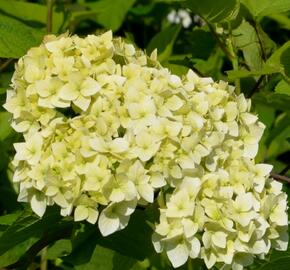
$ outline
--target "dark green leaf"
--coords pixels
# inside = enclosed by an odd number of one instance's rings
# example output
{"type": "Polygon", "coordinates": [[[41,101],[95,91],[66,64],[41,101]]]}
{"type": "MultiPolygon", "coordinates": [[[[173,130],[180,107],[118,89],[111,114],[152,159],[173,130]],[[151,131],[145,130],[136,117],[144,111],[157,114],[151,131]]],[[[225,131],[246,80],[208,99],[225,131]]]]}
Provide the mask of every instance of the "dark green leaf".
{"type": "MultiPolygon", "coordinates": [[[[106,237],[102,236],[95,225],[82,224],[78,230],[75,230],[73,238],[72,237],[73,253],[69,257],[69,259],[75,257],[75,255],[82,251],[88,244],[94,241],[94,244],[87,247],[92,253],[96,244],[97,244],[103,247],[111,249],[125,256],[133,258],[139,260],[143,260],[151,254],[154,253],[153,244],[152,246],[151,239],[152,231],[150,227],[146,222],[146,214],[139,210],[136,210],[134,214],[131,217],[128,226],[124,229],[106,237]]],[[[91,256],[89,251],[84,259],[83,255],[82,261],[87,262],[91,256]]]]}
{"type": "Polygon", "coordinates": [[[180,76],[184,75],[188,72],[189,68],[185,66],[171,63],[172,62],[165,62],[164,61],[163,66],[168,68],[172,73],[177,75],[180,76]]]}
{"type": "Polygon", "coordinates": [[[2,141],[9,136],[9,135],[12,131],[11,124],[11,114],[7,112],[0,112],[0,140],[2,140],[2,141]]]}
{"type": "Polygon", "coordinates": [[[290,126],[290,115],[285,113],[279,118],[277,119],[280,121],[276,121],[276,123],[274,127],[273,127],[269,133],[269,134],[266,140],[266,145],[269,146],[272,141],[276,139],[276,137],[280,135],[286,128],[290,126]]]}
{"type": "Polygon", "coordinates": [[[152,230],[146,222],[144,212],[137,209],[131,217],[128,225],[125,229],[115,233],[108,237],[101,237],[99,244],[102,246],[113,249],[121,254],[141,260],[145,259],[148,255],[154,252],[153,246],[151,240],[152,230]]]}
{"type": "Polygon", "coordinates": [[[59,214],[51,209],[49,209],[42,219],[38,217],[29,210],[27,208],[21,215],[7,230],[0,239],[0,254],[6,251],[25,240],[31,238],[36,240],[42,235],[43,231],[49,228],[53,224],[60,220],[59,214]]]}
{"type": "Polygon", "coordinates": [[[113,251],[113,250],[96,245],[96,241],[94,239],[90,239],[90,241],[77,253],[71,258],[70,262],[74,265],[74,269],[79,270],[96,270],[94,269],[102,270],[127,270],[132,269],[134,265],[138,262],[130,257],[123,256],[118,253],[113,251]]]}
{"type": "Polygon", "coordinates": [[[36,238],[29,238],[12,247],[8,250],[0,255],[0,266],[1,268],[13,264],[18,261],[21,256],[26,253],[29,249],[38,239],[36,238]]]}
{"type": "Polygon", "coordinates": [[[263,91],[265,92],[256,93],[252,98],[254,102],[262,104],[267,106],[271,106],[276,109],[279,110],[290,111],[290,105],[289,107],[290,101],[290,96],[285,95],[276,93],[269,92],[263,91]]]}
{"type": "Polygon", "coordinates": [[[117,270],[138,269],[142,269],[140,265],[136,267],[137,260],[143,260],[153,254],[154,254],[151,238],[152,231],[145,221],[145,213],[142,211],[136,210],[132,216],[128,225],[125,229],[106,237],[101,236],[96,226],[87,224],[85,225],[80,225],[80,229],[76,230],[72,239],[73,249],[73,253],[69,256],[62,258],[66,261],[73,264],[75,268],[80,270],[93,269],[101,269],[108,270],[112,269],[117,270]]]}
{"type": "MultiPolygon", "coordinates": [[[[285,251],[281,251],[273,250],[270,255],[267,261],[262,261],[262,265],[261,263],[260,266],[255,269],[260,270],[272,270],[276,269],[287,270],[289,269],[290,257],[290,247],[288,244],[288,249],[285,251]]],[[[289,187],[285,185],[285,189],[289,195],[289,187]]]]}
{"type": "Polygon", "coordinates": [[[18,217],[20,216],[21,212],[16,212],[14,213],[5,215],[0,217],[0,225],[10,225],[15,222],[18,217]]]}
{"type": "Polygon", "coordinates": [[[289,136],[290,132],[290,128],[289,113],[287,114],[282,114],[276,121],[274,128],[270,131],[269,136],[266,141],[269,146],[268,147],[267,155],[269,159],[274,159],[272,160],[276,161],[278,156],[290,150],[290,145],[287,139],[289,136]]]}
{"type": "Polygon", "coordinates": [[[53,245],[48,248],[46,256],[46,259],[53,260],[63,256],[65,256],[71,253],[72,249],[72,244],[70,240],[66,239],[63,239],[56,241],[53,245]]]}
{"type": "Polygon", "coordinates": [[[239,8],[239,1],[233,0],[221,0],[217,1],[207,0],[199,1],[201,0],[189,0],[186,2],[186,6],[191,9],[192,12],[198,14],[208,21],[209,21],[213,23],[220,22],[232,19],[237,15],[239,8]]]}
{"type": "Polygon", "coordinates": [[[41,219],[31,212],[31,210],[24,210],[22,214],[18,217],[12,225],[8,227],[6,231],[0,236],[0,267],[4,267],[15,263],[21,260],[25,265],[31,256],[36,256],[39,251],[47,245],[60,238],[64,238],[69,230],[70,223],[66,221],[62,221],[57,208],[53,207],[47,209],[46,213],[41,219]],[[28,258],[24,257],[28,255],[28,258]]]}
{"type": "Polygon", "coordinates": [[[277,260],[273,260],[259,268],[259,270],[271,270],[279,268],[277,269],[282,270],[289,270],[290,259],[290,255],[287,257],[281,258],[277,260]]]}
{"type": "Polygon", "coordinates": [[[96,21],[107,29],[112,29],[110,30],[115,31],[119,29],[123,22],[127,13],[131,7],[132,7],[136,0],[114,0],[113,4],[111,0],[99,0],[101,1],[87,3],[87,7],[88,6],[93,10],[97,12],[96,19],[96,21]]]}
{"type": "Polygon", "coordinates": [[[203,76],[210,76],[217,80],[222,78],[221,70],[223,63],[223,54],[221,50],[219,49],[215,49],[207,60],[197,59],[192,59],[193,65],[194,63],[194,68],[200,72],[202,77],[203,76]]]}
{"type": "Polygon", "coordinates": [[[290,19],[287,15],[283,14],[269,14],[268,17],[275,21],[283,28],[290,30],[290,19]]]}
{"type": "Polygon", "coordinates": [[[34,46],[39,45],[42,37],[42,33],[35,29],[28,26],[21,22],[6,16],[0,14],[0,57],[7,58],[18,58],[24,55],[26,51],[30,48],[34,46]]]}
{"type": "Polygon", "coordinates": [[[154,36],[147,46],[147,53],[150,54],[153,50],[157,48],[158,58],[158,60],[162,62],[168,60],[172,52],[173,46],[176,39],[181,29],[181,26],[177,25],[173,25],[166,28],[154,36]]]}
{"type": "Polygon", "coordinates": [[[181,50],[185,51],[185,46],[189,48],[188,51],[192,54],[192,58],[196,58],[203,59],[205,60],[209,58],[214,49],[216,45],[216,41],[210,31],[206,28],[196,28],[191,31],[191,32],[186,39],[186,44],[184,44],[180,45],[180,50],[181,50]]]}
{"type": "Polygon", "coordinates": [[[289,47],[283,51],[280,58],[280,61],[284,69],[284,72],[286,76],[290,78],[290,47],[289,47]]]}

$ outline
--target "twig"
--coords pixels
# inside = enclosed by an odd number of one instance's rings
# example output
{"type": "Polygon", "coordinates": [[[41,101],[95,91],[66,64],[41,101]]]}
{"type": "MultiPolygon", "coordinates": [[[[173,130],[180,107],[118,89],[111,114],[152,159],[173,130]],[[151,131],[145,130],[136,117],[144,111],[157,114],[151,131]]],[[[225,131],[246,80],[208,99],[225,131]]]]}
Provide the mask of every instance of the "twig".
{"type": "Polygon", "coordinates": [[[270,175],[272,178],[278,181],[282,182],[286,182],[290,184],[290,178],[286,176],[285,176],[275,173],[272,172],[270,175]]]}
{"type": "Polygon", "coordinates": [[[258,40],[260,46],[262,59],[265,61],[267,60],[266,57],[266,53],[264,45],[259,31],[257,23],[254,21],[253,20],[252,24],[255,30],[258,40]]]}
{"type": "MultiPolygon", "coordinates": [[[[230,31],[230,38],[227,39],[226,42],[221,41],[220,37],[218,35],[213,27],[207,20],[203,18],[204,20],[207,24],[211,33],[212,33],[216,40],[219,46],[222,50],[226,56],[231,62],[233,67],[233,70],[239,70],[239,63],[237,55],[234,48],[231,36],[231,27],[229,27],[230,31]]],[[[239,94],[241,86],[240,85],[240,79],[236,78],[238,79],[235,79],[236,93],[239,94]]]]}
{"type": "MultiPolygon", "coordinates": [[[[237,55],[237,51],[234,45],[232,30],[231,23],[228,23],[229,32],[229,36],[227,44],[228,49],[233,57],[234,58],[230,59],[232,63],[233,69],[233,70],[238,71],[239,69],[239,60],[237,55]]],[[[235,90],[238,95],[241,91],[241,83],[240,78],[236,78],[235,81],[236,90],[235,90]]]]}
{"type": "Polygon", "coordinates": [[[9,59],[7,59],[0,67],[0,72],[1,72],[14,60],[11,58],[9,59]]]}
{"type": "Polygon", "coordinates": [[[216,32],[210,23],[208,22],[204,19],[208,26],[210,31],[213,35],[217,42],[220,47],[229,60],[232,61],[235,56],[231,54],[231,53],[228,49],[220,39],[216,32]]]}
{"type": "Polygon", "coordinates": [[[290,171],[290,164],[289,164],[278,174],[282,175],[286,174],[288,171],[289,169],[290,171]]]}
{"type": "Polygon", "coordinates": [[[54,0],[47,0],[47,33],[51,33],[52,31],[52,26],[53,14],[53,10],[54,0]]]}
{"type": "Polygon", "coordinates": [[[187,270],[193,270],[192,260],[190,258],[187,263],[187,270]]]}
{"type": "Polygon", "coordinates": [[[41,252],[41,257],[40,266],[40,270],[47,270],[47,257],[46,259],[47,253],[47,245],[46,248],[45,246],[41,252]]]}
{"type": "Polygon", "coordinates": [[[259,86],[260,86],[262,82],[265,77],[265,75],[261,75],[258,80],[255,84],[251,91],[250,92],[249,98],[250,97],[252,97],[254,93],[259,91],[259,86]]]}

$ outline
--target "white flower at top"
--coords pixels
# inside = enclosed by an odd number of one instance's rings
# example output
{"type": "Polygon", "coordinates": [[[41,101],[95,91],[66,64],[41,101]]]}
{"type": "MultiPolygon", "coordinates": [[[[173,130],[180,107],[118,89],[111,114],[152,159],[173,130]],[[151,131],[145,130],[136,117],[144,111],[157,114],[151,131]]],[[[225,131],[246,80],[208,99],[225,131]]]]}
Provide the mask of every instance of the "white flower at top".
{"type": "Polygon", "coordinates": [[[171,23],[177,24],[181,23],[184,28],[188,28],[192,23],[192,19],[188,10],[182,9],[178,9],[180,10],[172,10],[167,16],[167,20],[171,23]]]}
{"type": "Polygon", "coordinates": [[[210,78],[200,78],[191,70],[183,77],[176,76],[156,62],[156,51],[150,57],[121,39],[113,39],[111,31],[98,36],[90,35],[85,38],[74,36],[47,36],[39,47],[30,49],[26,55],[19,59],[4,107],[13,114],[12,128],[24,134],[24,142],[15,143],[16,154],[13,161],[15,167],[14,180],[20,186],[19,201],[30,202],[33,211],[42,217],[48,205],[58,204],[62,216],[73,215],[75,221],[87,221],[98,225],[101,233],[106,236],[126,227],[137,205],[145,206],[153,201],[159,191],[159,198],[164,195],[165,205],[160,205],[160,218],[152,238],[156,252],[166,252],[174,267],[182,266],[189,258],[203,258],[208,268],[215,265],[224,269],[241,269],[251,263],[255,257],[263,258],[272,247],[281,250],[286,250],[288,241],[285,233],[288,225],[286,194],[282,192],[281,185],[268,177],[272,166],[265,164],[255,164],[254,159],[258,150],[258,144],[265,127],[250,110],[250,102],[242,95],[235,95],[233,87],[224,82],[215,82],[210,78]]]}

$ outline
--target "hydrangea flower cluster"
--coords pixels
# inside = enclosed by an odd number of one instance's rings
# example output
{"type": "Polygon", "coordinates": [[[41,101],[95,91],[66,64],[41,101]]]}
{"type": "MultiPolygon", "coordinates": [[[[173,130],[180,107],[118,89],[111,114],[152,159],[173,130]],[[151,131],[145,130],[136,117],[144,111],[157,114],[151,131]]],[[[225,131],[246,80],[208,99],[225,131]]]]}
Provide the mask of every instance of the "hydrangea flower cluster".
{"type": "Polygon", "coordinates": [[[190,258],[203,258],[208,268],[215,265],[223,269],[240,269],[252,263],[254,256],[264,257],[272,247],[282,250],[287,247],[287,226],[288,222],[286,197],[281,185],[268,177],[272,167],[266,164],[255,164],[254,160],[264,127],[250,111],[250,102],[242,95],[235,95],[233,87],[224,82],[215,83],[211,78],[200,78],[191,70],[183,77],[173,75],[156,60],[156,50],[149,58],[145,53],[120,39],[113,39],[111,31],[98,36],[90,35],[85,38],[74,36],[47,36],[39,47],[30,49],[28,53],[18,61],[5,107],[13,116],[12,127],[23,134],[25,142],[15,143],[16,154],[13,163],[15,167],[14,181],[20,185],[19,201],[30,202],[32,208],[40,217],[44,214],[47,205],[59,204],[63,216],[74,215],[74,221],[86,220],[93,224],[97,222],[101,233],[105,236],[125,227],[137,205],[152,203],[159,192],[159,203],[165,195],[165,202],[160,204],[160,218],[152,238],[156,252],[165,251],[175,268],[183,264],[190,258]]]}

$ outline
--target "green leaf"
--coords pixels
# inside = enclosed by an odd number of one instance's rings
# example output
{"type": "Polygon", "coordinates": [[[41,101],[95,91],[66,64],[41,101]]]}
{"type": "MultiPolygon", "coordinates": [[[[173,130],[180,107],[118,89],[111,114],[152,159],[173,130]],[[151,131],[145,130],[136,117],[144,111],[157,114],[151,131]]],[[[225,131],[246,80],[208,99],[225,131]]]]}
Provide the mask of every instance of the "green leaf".
{"type": "MultiPolygon", "coordinates": [[[[11,0],[2,0],[0,3],[0,14],[1,12],[24,21],[28,23],[32,26],[45,28],[47,23],[47,6],[35,3],[24,2],[11,0]]],[[[52,21],[52,33],[58,33],[64,21],[64,14],[61,12],[54,9],[52,16],[53,20],[52,21]]]]}
{"type": "Polygon", "coordinates": [[[267,75],[275,73],[280,73],[285,76],[288,74],[289,76],[289,70],[290,66],[288,62],[289,61],[290,47],[290,41],[288,41],[282,46],[274,52],[271,56],[261,68],[262,69],[252,71],[244,70],[235,70],[227,71],[228,76],[229,80],[232,80],[238,78],[242,78],[256,76],[267,75]]]}
{"type": "Polygon", "coordinates": [[[265,160],[266,154],[267,156],[268,145],[266,145],[266,140],[268,137],[272,129],[272,126],[275,120],[275,109],[269,106],[266,106],[261,104],[257,104],[253,103],[254,111],[258,114],[259,120],[260,121],[265,124],[266,128],[261,139],[259,143],[259,148],[257,156],[255,158],[256,163],[264,162],[265,160]]]}
{"type": "Polygon", "coordinates": [[[288,112],[290,111],[290,105],[289,107],[290,101],[290,96],[276,93],[268,92],[269,91],[265,91],[261,92],[254,94],[252,98],[254,102],[268,106],[270,106],[278,110],[282,110],[288,112]]]}
{"type": "Polygon", "coordinates": [[[216,45],[216,41],[212,34],[205,25],[204,27],[195,27],[192,31],[188,31],[188,33],[184,33],[180,39],[176,44],[174,48],[175,53],[181,54],[182,55],[187,54],[191,55],[192,58],[197,58],[205,60],[209,58],[214,49],[216,45]]]}
{"type": "Polygon", "coordinates": [[[183,2],[187,0],[156,0],[153,2],[161,2],[170,3],[179,2],[183,2]]]}
{"type": "Polygon", "coordinates": [[[10,225],[15,222],[18,217],[20,216],[21,212],[14,212],[16,213],[9,214],[2,216],[0,216],[0,225],[10,225]]]}
{"type": "Polygon", "coordinates": [[[149,4],[145,5],[140,5],[140,4],[131,8],[130,11],[131,14],[133,14],[137,16],[143,16],[148,14],[154,9],[156,2],[156,1],[149,4]]]}
{"type": "Polygon", "coordinates": [[[290,10],[290,1],[288,0],[274,0],[276,1],[270,0],[241,0],[241,4],[242,2],[248,9],[251,12],[254,17],[260,17],[279,13],[283,13],[286,12],[290,10]]]}
{"type": "Polygon", "coordinates": [[[234,44],[237,49],[242,51],[244,56],[245,62],[250,69],[251,70],[260,70],[263,64],[261,47],[259,43],[259,39],[256,32],[254,27],[249,23],[247,21],[243,21],[238,28],[236,28],[233,32],[233,37],[234,44]]]}
{"type": "Polygon", "coordinates": [[[0,14],[0,57],[7,58],[18,58],[24,55],[28,49],[39,44],[42,38],[42,32],[33,28],[29,27],[23,23],[19,21],[6,16],[0,14]]]}
{"type": "Polygon", "coordinates": [[[57,213],[53,211],[47,211],[48,213],[41,219],[31,212],[31,210],[25,209],[21,215],[7,230],[0,239],[0,254],[8,250],[14,246],[29,238],[38,239],[36,238],[40,237],[44,229],[48,229],[52,224],[60,219],[57,213]],[[49,224],[45,224],[46,221],[49,224]]]}
{"type": "Polygon", "coordinates": [[[184,4],[189,8],[190,8],[193,13],[197,13],[198,14],[206,20],[212,23],[215,23],[224,21],[232,19],[237,15],[239,8],[239,1],[235,0],[220,0],[216,1],[210,0],[202,0],[204,1],[196,0],[186,0],[188,1],[184,4]]]}
{"type": "Polygon", "coordinates": [[[214,49],[212,53],[210,56],[207,60],[197,59],[192,59],[193,65],[194,63],[194,68],[200,72],[202,77],[203,76],[210,76],[217,80],[222,78],[221,69],[222,69],[223,61],[224,56],[220,48],[215,50],[214,49]]]}
{"type": "Polygon", "coordinates": [[[289,270],[290,259],[290,255],[286,256],[288,257],[284,257],[276,260],[272,260],[267,263],[258,269],[259,270],[271,270],[279,268],[277,269],[282,270],[289,270]]]}
{"type": "Polygon", "coordinates": [[[269,14],[271,15],[266,16],[270,18],[279,24],[280,26],[281,27],[285,29],[290,30],[290,18],[285,14],[269,14]]]}
{"type": "Polygon", "coordinates": [[[271,66],[265,65],[259,70],[254,71],[242,70],[234,70],[226,71],[227,75],[228,73],[228,78],[229,80],[233,80],[237,78],[242,78],[258,76],[271,74],[274,73],[278,73],[282,70],[276,65],[277,66],[271,66]]]}
{"type": "Polygon", "coordinates": [[[54,260],[60,257],[65,256],[71,253],[72,249],[72,244],[70,240],[68,239],[63,239],[56,241],[53,245],[48,248],[45,258],[49,260],[54,260]]]}
{"type": "Polygon", "coordinates": [[[29,238],[12,247],[8,250],[0,255],[0,268],[8,266],[18,261],[18,259],[26,253],[29,249],[37,240],[37,238],[29,238]]]}
{"type": "Polygon", "coordinates": [[[290,48],[290,41],[289,41],[285,43],[280,47],[280,48],[275,51],[267,61],[266,64],[267,67],[275,69],[285,76],[285,72],[288,73],[289,73],[289,70],[288,70],[285,71],[285,67],[286,69],[290,69],[289,68],[289,65],[282,60],[284,53],[286,52],[286,58],[289,53],[290,52],[287,52],[290,48]],[[281,62],[282,61],[284,62],[281,62]]]}
{"type": "MultiPolygon", "coordinates": [[[[260,264],[259,267],[256,267],[255,270],[274,270],[276,269],[287,270],[289,269],[290,257],[290,245],[288,245],[288,249],[285,251],[272,250],[266,260],[260,261],[259,260],[260,264]]],[[[289,187],[288,185],[284,185],[284,191],[286,191],[289,195],[289,187]]]]}
{"type": "Polygon", "coordinates": [[[173,46],[178,35],[181,29],[181,25],[173,25],[164,29],[153,37],[149,43],[146,49],[148,54],[150,54],[157,47],[158,59],[161,63],[162,62],[166,61],[171,56],[173,48],[173,46]]]}
{"type": "Polygon", "coordinates": [[[131,258],[122,255],[110,249],[102,247],[98,245],[96,239],[92,239],[78,252],[74,256],[70,258],[69,262],[73,264],[75,270],[94,270],[96,269],[101,270],[128,270],[132,268],[137,261],[131,258]]]}
{"type": "Polygon", "coordinates": [[[137,260],[143,260],[154,253],[153,247],[151,241],[152,230],[146,222],[145,219],[146,214],[143,211],[137,210],[131,217],[128,225],[125,229],[104,238],[99,232],[94,225],[84,224],[80,224],[80,228],[76,230],[72,239],[73,251],[70,255],[62,258],[65,261],[73,264],[75,270],[80,270],[94,269],[103,270],[108,270],[112,269],[116,270],[143,269],[137,262],[137,260]]]}
{"type": "Polygon", "coordinates": [[[74,236],[72,238],[73,252],[65,259],[69,261],[74,258],[86,248],[88,251],[83,254],[78,260],[84,263],[90,260],[92,252],[97,244],[102,247],[110,249],[124,256],[132,258],[136,260],[143,260],[155,252],[151,240],[152,230],[145,220],[146,216],[144,212],[139,210],[136,210],[130,219],[128,226],[124,229],[106,237],[103,237],[97,229],[95,225],[85,224],[80,224],[80,228],[74,232],[74,236]]]}
{"type": "Polygon", "coordinates": [[[1,160],[0,166],[0,170],[4,170],[2,172],[0,171],[1,182],[3,183],[3,186],[0,186],[0,203],[1,207],[9,212],[19,209],[19,204],[17,201],[17,195],[16,195],[14,190],[10,187],[11,184],[9,179],[7,179],[7,172],[6,174],[7,167],[9,160],[8,155],[3,151],[2,150],[3,146],[1,141],[0,146],[1,148],[0,152],[1,160]]]}
{"type": "Polygon", "coordinates": [[[280,59],[280,61],[283,67],[285,75],[289,78],[290,78],[290,47],[286,48],[282,53],[280,59]]]}
{"type": "Polygon", "coordinates": [[[107,29],[112,29],[110,30],[115,31],[119,29],[123,22],[127,13],[131,7],[132,7],[136,0],[115,0],[112,4],[112,0],[102,0],[85,4],[93,10],[97,12],[96,19],[95,18],[96,21],[107,29]]]}
{"type": "Polygon", "coordinates": [[[123,255],[132,257],[136,259],[141,260],[145,259],[148,255],[154,252],[153,245],[151,241],[152,230],[146,222],[143,211],[136,210],[131,217],[128,225],[125,229],[113,234],[108,237],[101,237],[99,244],[102,246],[113,249],[123,255]]]}
{"type": "Polygon", "coordinates": [[[6,92],[6,88],[4,88],[0,87],[0,95],[5,93],[6,92]]]}
{"type": "Polygon", "coordinates": [[[270,145],[272,141],[276,139],[276,137],[280,136],[286,128],[290,127],[290,117],[289,113],[285,113],[281,115],[277,120],[274,127],[271,129],[265,143],[268,147],[270,145]]]}
{"type": "Polygon", "coordinates": [[[275,90],[275,92],[279,94],[283,94],[288,95],[290,96],[290,84],[285,81],[286,80],[282,80],[276,85],[275,90]]]}
{"type": "Polygon", "coordinates": [[[275,21],[283,28],[290,30],[290,19],[287,15],[281,14],[270,14],[266,16],[268,17],[275,21]]]}
{"type": "Polygon", "coordinates": [[[11,117],[11,114],[7,112],[0,112],[0,140],[2,140],[2,141],[9,136],[12,131],[13,131],[11,127],[10,121],[11,117]]]}
{"type": "Polygon", "coordinates": [[[180,76],[184,75],[188,72],[189,68],[185,66],[176,64],[169,62],[163,62],[163,66],[168,68],[172,73],[177,75],[180,76]]]}
{"type": "Polygon", "coordinates": [[[5,267],[15,263],[21,259],[25,262],[27,260],[24,255],[29,251],[28,256],[36,256],[41,249],[55,240],[55,238],[65,237],[65,232],[69,232],[70,223],[62,220],[58,209],[54,207],[47,208],[46,214],[41,219],[31,212],[31,210],[26,209],[15,221],[0,237],[0,267],[5,267]],[[35,249],[36,247],[31,251],[30,249],[37,244],[38,249],[35,249]]]}

